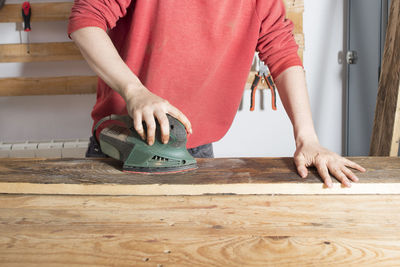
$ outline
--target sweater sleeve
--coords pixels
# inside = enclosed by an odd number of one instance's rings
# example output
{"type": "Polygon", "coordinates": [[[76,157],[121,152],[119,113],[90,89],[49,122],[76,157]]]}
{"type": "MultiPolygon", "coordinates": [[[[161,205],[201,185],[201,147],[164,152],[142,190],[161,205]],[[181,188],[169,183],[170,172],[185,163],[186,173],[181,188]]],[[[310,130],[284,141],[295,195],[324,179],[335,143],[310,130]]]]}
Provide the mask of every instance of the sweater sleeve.
{"type": "Polygon", "coordinates": [[[104,30],[111,29],[115,26],[118,19],[122,17],[127,13],[127,9],[131,2],[131,0],[75,0],[73,5],[69,19],[68,30],[68,35],[77,30],[81,28],[92,26],[100,27],[104,30]]]}
{"type": "Polygon", "coordinates": [[[257,2],[256,11],[261,22],[260,33],[256,49],[259,53],[260,58],[269,68],[273,77],[275,78],[286,69],[293,66],[302,66],[301,60],[297,53],[298,47],[295,41],[293,33],[293,23],[286,18],[285,6],[282,0],[271,0],[273,1],[258,0],[257,2]]]}

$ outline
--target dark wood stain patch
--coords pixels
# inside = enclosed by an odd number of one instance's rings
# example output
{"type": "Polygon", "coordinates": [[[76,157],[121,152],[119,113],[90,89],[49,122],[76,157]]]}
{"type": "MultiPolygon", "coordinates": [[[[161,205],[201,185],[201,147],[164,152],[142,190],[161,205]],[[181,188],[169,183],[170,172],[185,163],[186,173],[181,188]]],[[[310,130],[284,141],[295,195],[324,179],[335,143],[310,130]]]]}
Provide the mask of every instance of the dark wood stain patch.
{"type": "MultiPolygon", "coordinates": [[[[309,178],[305,179],[300,178],[297,173],[292,158],[258,158],[224,159],[198,159],[198,169],[194,171],[172,174],[139,174],[125,173],[121,171],[121,163],[112,159],[1,159],[0,164],[0,183],[14,182],[27,183],[56,184],[125,184],[129,185],[148,184],[231,184],[289,183],[322,183],[314,168],[310,168],[309,178]]],[[[371,183],[382,182],[383,178],[385,183],[400,183],[400,158],[365,157],[350,159],[364,166],[368,171],[364,173],[355,172],[363,183],[371,183]]]]}

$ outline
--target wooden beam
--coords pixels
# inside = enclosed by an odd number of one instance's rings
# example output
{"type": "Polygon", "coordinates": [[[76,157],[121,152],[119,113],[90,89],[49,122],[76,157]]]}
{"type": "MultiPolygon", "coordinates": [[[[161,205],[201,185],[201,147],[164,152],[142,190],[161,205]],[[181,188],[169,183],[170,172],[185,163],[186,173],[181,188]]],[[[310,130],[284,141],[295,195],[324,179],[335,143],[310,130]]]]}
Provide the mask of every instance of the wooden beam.
{"type": "MultiPolygon", "coordinates": [[[[35,22],[38,21],[60,21],[67,20],[70,14],[73,2],[58,2],[54,3],[48,2],[50,3],[31,3],[31,8],[32,12],[31,21],[35,22]]],[[[21,4],[6,4],[0,11],[0,22],[22,22],[21,9],[21,4]]]]}
{"type": "Polygon", "coordinates": [[[352,188],[342,188],[339,183],[334,183],[334,189],[326,189],[315,170],[311,170],[308,179],[302,179],[297,175],[292,158],[245,158],[241,159],[198,159],[199,168],[195,171],[177,174],[149,175],[125,173],[121,171],[121,164],[113,159],[94,160],[84,159],[80,160],[72,159],[3,159],[0,163],[0,193],[37,194],[68,194],[101,195],[191,195],[214,194],[374,194],[400,194],[400,158],[353,158],[354,161],[359,163],[369,170],[365,173],[357,173],[361,181],[353,184],[352,188]]]}
{"type": "Polygon", "coordinates": [[[303,13],[294,12],[290,12],[288,13],[287,14],[287,18],[291,20],[293,22],[294,26],[293,33],[296,34],[303,34],[303,13]]]}
{"type": "Polygon", "coordinates": [[[29,47],[30,53],[28,53],[28,49],[27,44],[0,44],[0,62],[35,62],[54,61],[77,60],[82,60],[83,58],[80,53],[79,48],[72,42],[55,42],[51,43],[31,43],[29,47]]]}
{"type": "Polygon", "coordinates": [[[377,156],[398,156],[400,136],[400,48],[400,1],[392,1],[391,5],[389,21],[386,34],[385,46],[378,92],[373,130],[372,134],[370,150],[370,155],[377,156]]]}
{"type": "Polygon", "coordinates": [[[96,92],[97,84],[97,76],[68,76],[64,77],[48,77],[26,78],[6,78],[0,79],[0,96],[13,96],[36,95],[58,95],[81,94],[91,94],[96,92]]]}
{"type": "Polygon", "coordinates": [[[304,0],[284,0],[285,5],[288,13],[291,12],[303,13],[304,11],[304,0]]]}
{"type": "Polygon", "coordinates": [[[232,195],[214,196],[154,196],[150,197],[130,196],[76,196],[52,195],[42,196],[0,195],[0,262],[6,266],[25,266],[29,265],[46,266],[64,265],[69,266],[79,265],[126,266],[287,266],[397,266],[400,260],[400,196],[387,195],[349,196],[299,196],[236,196],[232,195]]]}

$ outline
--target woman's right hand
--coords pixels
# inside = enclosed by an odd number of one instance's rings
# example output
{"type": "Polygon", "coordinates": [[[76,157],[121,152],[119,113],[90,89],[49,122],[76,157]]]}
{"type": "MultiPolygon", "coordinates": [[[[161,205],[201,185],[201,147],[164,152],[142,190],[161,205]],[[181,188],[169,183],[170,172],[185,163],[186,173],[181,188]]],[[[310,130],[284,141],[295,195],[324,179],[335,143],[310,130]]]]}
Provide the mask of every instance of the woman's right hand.
{"type": "Polygon", "coordinates": [[[190,135],[192,132],[191,124],[187,117],[178,109],[172,105],[166,100],[154,94],[143,86],[137,86],[128,88],[121,94],[126,103],[128,114],[133,118],[134,124],[134,128],[144,141],[146,138],[149,145],[153,145],[155,140],[156,124],[156,119],[161,127],[161,140],[164,144],[168,143],[170,132],[169,121],[166,115],[167,113],[179,120],[184,126],[190,135]],[[145,122],[147,130],[147,134],[143,127],[143,122],[145,122]]]}

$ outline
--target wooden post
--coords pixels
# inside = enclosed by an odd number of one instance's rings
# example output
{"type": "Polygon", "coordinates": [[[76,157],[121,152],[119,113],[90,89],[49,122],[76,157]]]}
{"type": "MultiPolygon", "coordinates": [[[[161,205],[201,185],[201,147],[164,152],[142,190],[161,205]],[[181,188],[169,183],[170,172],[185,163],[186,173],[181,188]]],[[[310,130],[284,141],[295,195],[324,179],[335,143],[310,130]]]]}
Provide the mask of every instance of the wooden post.
{"type": "Polygon", "coordinates": [[[371,140],[370,153],[371,156],[398,156],[400,136],[400,1],[392,1],[388,26],[386,36],[384,54],[382,65],[382,70],[379,85],[376,107],[373,131],[371,140]]]}

